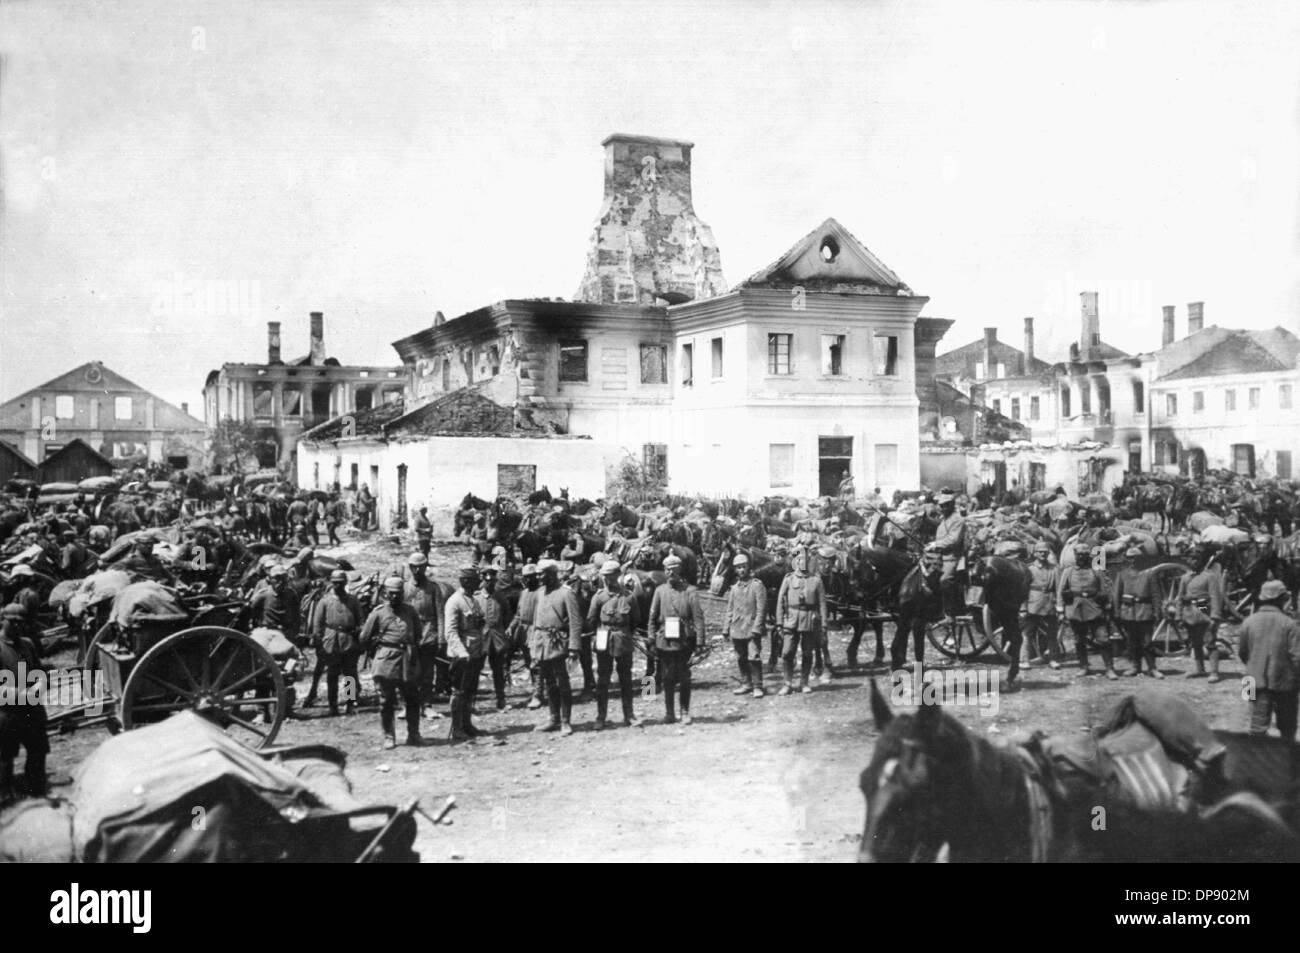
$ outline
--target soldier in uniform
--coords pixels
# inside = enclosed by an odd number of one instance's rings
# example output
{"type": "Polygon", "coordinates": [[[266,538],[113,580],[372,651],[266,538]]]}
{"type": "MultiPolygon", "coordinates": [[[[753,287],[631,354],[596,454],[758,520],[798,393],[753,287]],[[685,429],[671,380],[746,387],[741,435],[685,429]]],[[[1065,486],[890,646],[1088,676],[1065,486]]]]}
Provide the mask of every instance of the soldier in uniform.
{"type": "Polygon", "coordinates": [[[762,675],[762,642],[764,634],[766,610],[766,588],[761,580],[751,576],[748,555],[741,553],[732,558],[737,578],[729,593],[725,619],[723,636],[732,642],[742,683],[733,693],[737,695],[751,694],[755,698],[763,698],[762,675]]]}
{"type": "Polygon", "coordinates": [[[1188,674],[1191,678],[1205,677],[1205,642],[1208,634],[1211,643],[1209,658],[1210,664],[1209,683],[1219,682],[1219,652],[1214,638],[1223,619],[1225,597],[1222,573],[1211,566],[1209,550],[1201,549],[1193,555],[1193,569],[1180,578],[1172,599],[1179,617],[1186,627],[1195,658],[1195,671],[1188,674]]]}
{"type": "Polygon", "coordinates": [[[325,505],[324,513],[328,542],[332,546],[341,546],[341,541],[337,533],[338,525],[343,521],[343,506],[337,491],[331,491],[329,500],[325,505]]]}
{"type": "Polygon", "coordinates": [[[965,518],[956,512],[956,501],[951,493],[941,493],[937,501],[941,519],[936,529],[934,539],[930,545],[942,555],[942,564],[940,582],[944,614],[950,617],[956,616],[965,605],[957,579],[960,564],[965,555],[967,538],[965,518]]]}
{"type": "Polygon", "coordinates": [[[572,591],[560,585],[557,562],[545,558],[537,566],[541,584],[538,591],[530,637],[530,652],[538,662],[540,679],[548,697],[550,717],[549,723],[535,727],[539,731],[559,731],[563,736],[571,735],[572,692],[566,662],[579,657],[582,641],[583,618],[576,598],[572,591]]]}
{"type": "Polygon", "coordinates": [[[1131,546],[1125,553],[1127,563],[1115,574],[1111,602],[1119,624],[1127,639],[1132,670],[1129,674],[1135,677],[1142,676],[1144,661],[1152,678],[1164,678],[1157,667],[1155,650],[1151,640],[1157,612],[1156,603],[1157,595],[1154,578],[1149,570],[1138,568],[1135,561],[1143,555],[1141,546],[1131,546]]]}
{"type": "Polygon", "coordinates": [[[911,568],[900,583],[898,602],[899,614],[890,648],[891,672],[905,669],[908,637],[912,638],[915,663],[924,664],[927,622],[939,621],[943,615],[940,593],[940,582],[942,574],[942,554],[930,545],[925,550],[919,563],[911,568]]]}
{"type": "Polygon", "coordinates": [[[1274,716],[1282,738],[1294,742],[1297,731],[1297,713],[1300,696],[1300,624],[1285,614],[1283,608],[1290,595],[1282,581],[1270,580],[1262,584],[1258,598],[1259,608],[1243,622],[1238,638],[1239,655],[1246,667],[1244,683],[1254,690],[1245,694],[1250,702],[1250,733],[1265,735],[1274,716]]]}
{"type": "Polygon", "coordinates": [[[428,559],[423,553],[411,553],[407,563],[409,575],[404,587],[403,602],[414,610],[421,621],[421,635],[419,644],[421,701],[426,710],[450,689],[454,691],[445,654],[444,622],[445,618],[444,601],[441,589],[435,581],[427,577],[428,559]]]}
{"type": "Polygon", "coordinates": [[[1076,544],[1075,549],[1076,565],[1062,570],[1057,595],[1057,610],[1069,623],[1074,636],[1081,677],[1089,675],[1088,642],[1090,637],[1099,643],[1106,676],[1110,680],[1118,679],[1105,622],[1105,614],[1108,595],[1103,577],[1091,568],[1092,548],[1086,544],[1076,544]]]}
{"type": "Polygon", "coordinates": [[[445,609],[447,653],[450,661],[452,686],[450,740],[454,742],[470,739],[482,733],[472,724],[472,710],[486,651],[485,625],[488,596],[478,592],[480,579],[478,570],[472,566],[464,566],[459,572],[459,588],[447,601],[445,609]]]}
{"type": "Polygon", "coordinates": [[[76,531],[70,529],[65,531],[61,534],[63,546],[61,551],[60,568],[64,579],[79,579],[86,575],[87,568],[89,564],[89,555],[85,547],[78,539],[76,531]]]}
{"type": "Polygon", "coordinates": [[[792,561],[792,570],[784,579],[778,594],[776,619],[784,634],[784,644],[782,656],[785,681],[778,694],[784,696],[792,694],[794,678],[794,659],[796,652],[801,652],[801,693],[810,693],[812,689],[809,683],[814,651],[819,645],[821,627],[825,625],[828,612],[825,588],[819,575],[809,573],[809,557],[806,551],[798,551],[792,561]]]}
{"type": "Polygon", "coordinates": [[[289,585],[288,573],[285,567],[277,564],[269,569],[267,576],[268,586],[257,591],[248,604],[252,627],[278,630],[292,641],[300,634],[300,599],[289,585]]]}
{"type": "Polygon", "coordinates": [[[42,798],[46,792],[45,763],[49,748],[46,726],[46,711],[38,692],[28,692],[28,677],[41,669],[36,646],[22,634],[22,608],[11,603],[0,610],[0,670],[11,674],[14,687],[12,692],[0,690],[0,804],[19,794],[14,785],[14,764],[20,747],[26,750],[23,795],[42,798]]]}
{"type": "Polygon", "coordinates": [[[1034,546],[1034,559],[1030,566],[1030,587],[1026,605],[1025,631],[1030,662],[1036,662],[1046,658],[1051,669],[1060,669],[1060,662],[1057,655],[1055,600],[1059,584],[1059,568],[1051,564],[1052,549],[1046,541],[1039,541],[1034,546]]]}
{"type": "Polygon", "coordinates": [[[512,643],[522,652],[525,663],[528,667],[532,690],[530,699],[527,705],[528,709],[533,710],[540,708],[545,702],[538,670],[538,659],[532,655],[530,644],[530,634],[539,594],[539,577],[536,564],[528,563],[521,568],[520,573],[522,588],[511,624],[512,643]]]}
{"type": "Polygon", "coordinates": [[[363,649],[374,651],[373,671],[375,687],[381,698],[381,727],[383,734],[382,748],[386,750],[396,747],[394,724],[397,698],[401,694],[408,729],[406,743],[415,746],[422,744],[419,728],[420,720],[419,686],[420,680],[419,643],[423,626],[415,611],[403,601],[403,583],[400,577],[392,576],[385,581],[382,588],[383,603],[372,610],[363,627],[360,639],[363,649]]]}
{"type": "Polygon", "coordinates": [[[675,706],[677,692],[680,685],[682,724],[691,725],[690,703],[692,686],[690,662],[698,639],[705,634],[705,620],[697,589],[687,584],[681,573],[682,560],[675,555],[670,555],[662,562],[668,580],[656,589],[651,602],[649,621],[649,633],[654,643],[654,651],[661,664],[663,691],[666,709],[665,724],[676,723],[675,706]]]}
{"type": "Polygon", "coordinates": [[[427,515],[428,506],[420,506],[417,513],[412,522],[413,529],[416,537],[418,550],[427,557],[430,551],[433,531],[432,524],[427,515]]]}
{"type": "Polygon", "coordinates": [[[345,710],[349,716],[355,712],[355,702],[359,694],[358,660],[360,653],[359,633],[365,617],[358,600],[346,590],[347,573],[338,568],[330,574],[330,590],[318,601],[311,625],[311,630],[318,649],[318,665],[324,665],[330,716],[338,716],[338,689],[340,673],[344,679],[345,710]]]}
{"type": "Polygon", "coordinates": [[[513,615],[510,605],[498,588],[499,566],[490,563],[480,570],[480,591],[479,600],[484,618],[487,658],[491,670],[497,710],[504,713],[508,708],[506,692],[514,646],[509,631],[513,615]]]}
{"type": "Polygon", "coordinates": [[[155,538],[144,533],[135,540],[132,553],[113,567],[172,587],[177,581],[174,576],[154,553],[155,538]]]}
{"type": "Polygon", "coordinates": [[[596,730],[606,728],[609,690],[612,672],[616,670],[618,674],[624,725],[640,726],[633,710],[634,687],[632,669],[635,631],[642,623],[638,601],[619,579],[620,563],[609,559],[600,568],[603,587],[592,599],[586,618],[586,629],[593,633],[597,668],[597,686],[596,691],[597,711],[596,730]]]}

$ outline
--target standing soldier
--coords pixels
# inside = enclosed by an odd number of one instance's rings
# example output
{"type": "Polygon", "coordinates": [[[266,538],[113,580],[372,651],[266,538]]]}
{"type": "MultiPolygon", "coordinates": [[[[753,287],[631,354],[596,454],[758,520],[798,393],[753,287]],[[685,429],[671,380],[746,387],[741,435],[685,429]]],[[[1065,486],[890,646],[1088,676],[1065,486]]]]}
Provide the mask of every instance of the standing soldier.
{"type": "Polygon", "coordinates": [[[625,727],[641,726],[633,711],[633,686],[632,665],[634,645],[634,632],[642,623],[638,601],[627,586],[619,581],[620,563],[611,559],[600,566],[603,588],[593,597],[586,619],[586,629],[593,632],[597,667],[597,711],[596,730],[607,727],[608,695],[612,671],[617,670],[625,727]]]}
{"type": "Polygon", "coordinates": [[[497,711],[504,712],[508,709],[506,688],[509,677],[513,645],[509,631],[513,614],[508,602],[498,589],[498,566],[490,564],[482,568],[479,602],[483,613],[487,656],[492,675],[497,711]]]}
{"type": "Polygon", "coordinates": [[[762,677],[762,642],[764,633],[766,609],[766,588],[761,580],[751,576],[748,556],[743,553],[734,556],[733,563],[737,578],[729,593],[723,635],[733,643],[742,684],[732,693],[738,695],[751,694],[755,698],[763,698],[762,677]]]}
{"type": "Polygon", "coordinates": [[[1057,610],[1069,623],[1075,638],[1076,653],[1080,667],[1080,676],[1090,676],[1088,650],[1089,638],[1098,641],[1107,679],[1118,680],[1118,674],[1114,669],[1113,655],[1105,623],[1105,603],[1107,594],[1102,576],[1091,568],[1092,548],[1085,543],[1075,545],[1075,566],[1062,570],[1057,596],[1057,610]]]}
{"type": "Polygon", "coordinates": [[[950,618],[956,616],[964,606],[957,580],[957,575],[966,550],[966,522],[964,517],[956,512],[956,498],[950,493],[941,493],[937,500],[941,518],[930,546],[942,555],[940,587],[943,599],[943,612],[950,618]]]}
{"type": "Polygon", "coordinates": [[[1294,742],[1297,731],[1297,711],[1300,698],[1300,625],[1282,610],[1290,595],[1283,582],[1270,579],[1262,585],[1258,597],[1259,608],[1244,621],[1238,638],[1239,656],[1247,668],[1243,684],[1249,690],[1243,693],[1250,701],[1250,733],[1265,735],[1274,716],[1282,738],[1294,742]]]}
{"type": "Polygon", "coordinates": [[[337,491],[331,491],[329,501],[325,504],[324,515],[327,533],[327,541],[330,546],[342,546],[337,529],[343,518],[343,505],[337,491]]]}
{"type": "Polygon", "coordinates": [[[577,600],[572,591],[560,585],[557,562],[545,558],[537,565],[541,586],[538,591],[530,640],[533,657],[538,661],[540,679],[548,697],[550,712],[549,723],[535,727],[536,731],[559,731],[563,736],[571,735],[572,692],[566,661],[578,658],[581,650],[583,620],[577,600]]]}
{"type": "Polygon", "coordinates": [[[340,673],[344,679],[344,697],[346,714],[353,715],[359,691],[358,660],[360,652],[359,633],[365,618],[358,600],[346,590],[347,573],[337,568],[330,575],[330,589],[318,602],[311,626],[314,639],[318,647],[318,665],[324,665],[327,687],[327,696],[330,716],[338,716],[338,688],[340,673]]]}
{"type": "Polygon", "coordinates": [[[705,634],[705,620],[697,589],[687,584],[681,574],[682,559],[671,554],[662,563],[668,579],[656,589],[651,602],[649,628],[661,669],[666,712],[665,724],[676,723],[675,704],[678,685],[681,693],[681,720],[684,725],[691,724],[690,704],[692,684],[690,663],[698,638],[705,634]]]}
{"type": "MultiPolygon", "coordinates": [[[[561,561],[560,566],[564,586],[574,593],[581,615],[585,619],[593,594],[588,580],[583,578],[575,564],[569,561],[561,561]]],[[[579,702],[586,702],[595,690],[596,680],[593,656],[593,637],[584,633],[579,655],[579,663],[583,677],[583,682],[579,702]]]]}
{"type": "Polygon", "coordinates": [[[61,533],[62,543],[60,566],[63,579],[78,579],[84,577],[89,561],[89,555],[85,547],[78,538],[76,531],[69,529],[61,533]]]}
{"type": "Polygon", "coordinates": [[[427,506],[422,505],[412,522],[414,532],[416,537],[418,550],[427,558],[430,551],[433,531],[432,524],[427,515],[427,506]]]}
{"type": "Polygon", "coordinates": [[[375,686],[381,700],[381,727],[383,734],[382,749],[387,750],[396,746],[394,721],[398,694],[402,697],[407,725],[406,744],[415,746],[422,744],[419,728],[420,720],[420,703],[419,694],[420,674],[419,644],[423,626],[415,611],[403,601],[404,587],[400,576],[391,576],[383,583],[382,594],[384,602],[373,610],[363,626],[360,639],[363,649],[374,651],[373,672],[375,686]]]}
{"type": "Polygon", "coordinates": [[[794,678],[794,659],[796,651],[801,652],[801,693],[811,693],[809,678],[812,667],[814,650],[819,644],[820,627],[825,624],[828,612],[825,589],[819,575],[808,573],[809,557],[805,551],[798,551],[793,559],[792,572],[785,577],[778,594],[776,619],[784,634],[783,662],[785,683],[777,694],[784,696],[792,693],[794,678]]]}
{"type": "Polygon", "coordinates": [[[475,737],[482,733],[472,725],[472,710],[486,651],[485,635],[485,594],[477,593],[480,579],[477,568],[465,565],[459,572],[460,587],[447,601],[445,609],[447,654],[450,661],[452,686],[450,740],[460,741],[475,737]]]}
{"type": "Polygon", "coordinates": [[[270,568],[267,575],[268,585],[258,590],[248,604],[252,628],[265,628],[279,631],[292,641],[298,637],[300,630],[300,598],[289,585],[288,571],[282,564],[276,564],[270,568]]]}
{"type": "Polygon", "coordinates": [[[1222,574],[1211,567],[1209,550],[1197,550],[1193,558],[1193,569],[1180,578],[1172,600],[1183,623],[1187,629],[1195,659],[1195,671],[1187,675],[1192,678],[1206,677],[1205,642],[1208,634],[1211,644],[1209,655],[1210,664],[1209,683],[1219,682],[1219,652],[1215,636],[1223,618],[1225,597],[1222,574]]]}
{"type": "Polygon", "coordinates": [[[13,688],[0,691],[0,804],[18,794],[14,786],[14,764],[20,747],[26,750],[23,794],[30,797],[43,797],[46,792],[45,764],[49,746],[46,728],[46,711],[38,690],[34,692],[29,691],[29,677],[41,669],[36,646],[22,635],[22,608],[11,603],[4,607],[0,616],[0,670],[10,674],[13,688]]]}
{"type": "Polygon", "coordinates": [[[525,663],[528,667],[532,690],[527,709],[534,710],[539,708],[545,703],[538,668],[538,659],[532,654],[530,644],[531,632],[537,603],[539,596],[539,578],[537,566],[531,562],[523,566],[520,572],[522,588],[511,624],[512,643],[522,652],[525,663]]]}
{"type": "Polygon", "coordinates": [[[1060,669],[1060,663],[1057,652],[1055,598],[1059,585],[1059,569],[1051,564],[1052,549],[1046,541],[1038,541],[1034,547],[1034,559],[1030,566],[1030,585],[1026,605],[1027,612],[1025,626],[1030,661],[1035,662],[1045,658],[1052,669],[1060,669]]]}
{"type": "Polygon", "coordinates": [[[1142,546],[1131,546],[1125,553],[1127,562],[1114,578],[1111,604],[1128,643],[1129,654],[1133,669],[1129,674],[1135,677],[1142,676],[1144,660],[1152,678],[1164,678],[1157,667],[1155,650],[1152,642],[1157,596],[1154,579],[1149,569],[1139,569],[1135,561],[1143,555],[1142,546]]]}
{"type": "Polygon", "coordinates": [[[428,559],[423,553],[415,552],[408,559],[409,578],[404,587],[403,601],[413,609],[421,622],[421,632],[419,644],[421,702],[427,708],[435,702],[448,677],[441,669],[439,663],[444,643],[444,600],[439,584],[427,577],[428,559]]]}

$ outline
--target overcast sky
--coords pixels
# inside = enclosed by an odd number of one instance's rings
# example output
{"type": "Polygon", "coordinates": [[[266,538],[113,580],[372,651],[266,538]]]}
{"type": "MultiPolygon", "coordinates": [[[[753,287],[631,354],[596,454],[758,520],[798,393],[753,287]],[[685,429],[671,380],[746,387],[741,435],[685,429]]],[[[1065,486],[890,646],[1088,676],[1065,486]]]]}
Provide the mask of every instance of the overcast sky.
{"type": "Polygon", "coordinates": [[[1207,325],[1299,328],[1300,3],[1280,2],[791,2],[399,3],[163,0],[155,3],[7,2],[0,6],[0,173],[3,177],[0,397],[11,397],[84,361],[96,360],[200,415],[204,375],[224,362],[264,360],[267,320],[283,321],[285,358],[306,353],[308,311],[325,311],[326,350],[346,363],[397,362],[390,342],[428,325],[437,309],[450,317],[505,297],[574,295],[602,194],[602,138],[615,131],[693,140],[695,209],[714,230],[729,284],[759,270],[827,216],[835,216],[929,302],[923,314],[956,320],[940,351],[971,341],[988,325],[1019,346],[1023,316],[1037,317],[1039,356],[1059,358],[1078,331],[1079,291],[1099,290],[1103,338],[1131,352],[1158,346],[1160,305],[1177,304],[1180,337],[1189,301],[1205,300],[1207,325]],[[168,290],[180,286],[237,290],[224,314],[188,314],[168,290]]]}

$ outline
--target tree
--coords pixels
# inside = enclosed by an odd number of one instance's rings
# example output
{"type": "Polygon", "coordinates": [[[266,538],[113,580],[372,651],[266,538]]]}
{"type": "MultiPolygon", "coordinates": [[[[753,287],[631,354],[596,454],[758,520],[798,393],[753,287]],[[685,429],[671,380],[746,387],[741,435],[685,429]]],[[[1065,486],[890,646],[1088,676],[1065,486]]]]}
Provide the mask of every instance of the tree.
{"type": "Polygon", "coordinates": [[[257,429],[250,423],[237,421],[228,417],[221,420],[213,431],[211,442],[211,452],[213,467],[223,473],[236,474],[248,472],[252,463],[254,470],[256,465],[255,445],[258,437],[257,429]]]}
{"type": "Polygon", "coordinates": [[[660,496],[665,491],[665,484],[660,474],[648,471],[630,452],[620,462],[612,475],[609,488],[611,495],[627,501],[639,502],[660,496]]]}

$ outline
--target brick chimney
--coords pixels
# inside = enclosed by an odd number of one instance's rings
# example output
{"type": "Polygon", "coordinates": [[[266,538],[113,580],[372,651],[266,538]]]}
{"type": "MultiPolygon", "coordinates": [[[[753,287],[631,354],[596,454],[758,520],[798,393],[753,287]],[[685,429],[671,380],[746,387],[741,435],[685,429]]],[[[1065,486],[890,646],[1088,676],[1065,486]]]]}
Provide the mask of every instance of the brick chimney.
{"type": "Polygon", "coordinates": [[[325,356],[323,341],[323,312],[310,312],[310,363],[314,366],[320,366],[324,364],[325,356]]]}
{"type": "Polygon", "coordinates": [[[188,408],[188,402],[181,402],[180,406],[183,413],[187,414],[189,413],[188,408]]]}
{"type": "Polygon", "coordinates": [[[1084,361],[1092,360],[1098,343],[1100,339],[1099,328],[1099,317],[1098,292],[1092,291],[1081,292],[1081,331],[1079,343],[1080,359],[1084,361]]]}
{"type": "Polygon", "coordinates": [[[1035,358],[1034,351],[1034,317],[1024,317],[1024,340],[1022,364],[1022,376],[1031,374],[1035,358]]]}
{"type": "Polygon", "coordinates": [[[1202,330],[1204,317],[1203,312],[1204,306],[1204,302],[1192,302],[1188,304],[1188,334],[1189,336],[1202,330]]]}
{"type": "Polygon", "coordinates": [[[1166,347],[1173,343],[1175,339],[1175,306],[1171,305],[1162,306],[1162,347],[1166,347]]]}
{"type": "Polygon", "coordinates": [[[986,327],[984,331],[983,348],[983,355],[984,379],[989,380],[994,378],[996,369],[993,349],[997,342],[997,327],[986,327]]]}
{"type": "Polygon", "coordinates": [[[281,362],[281,349],[280,322],[268,322],[268,363],[275,364],[281,362]]]}

